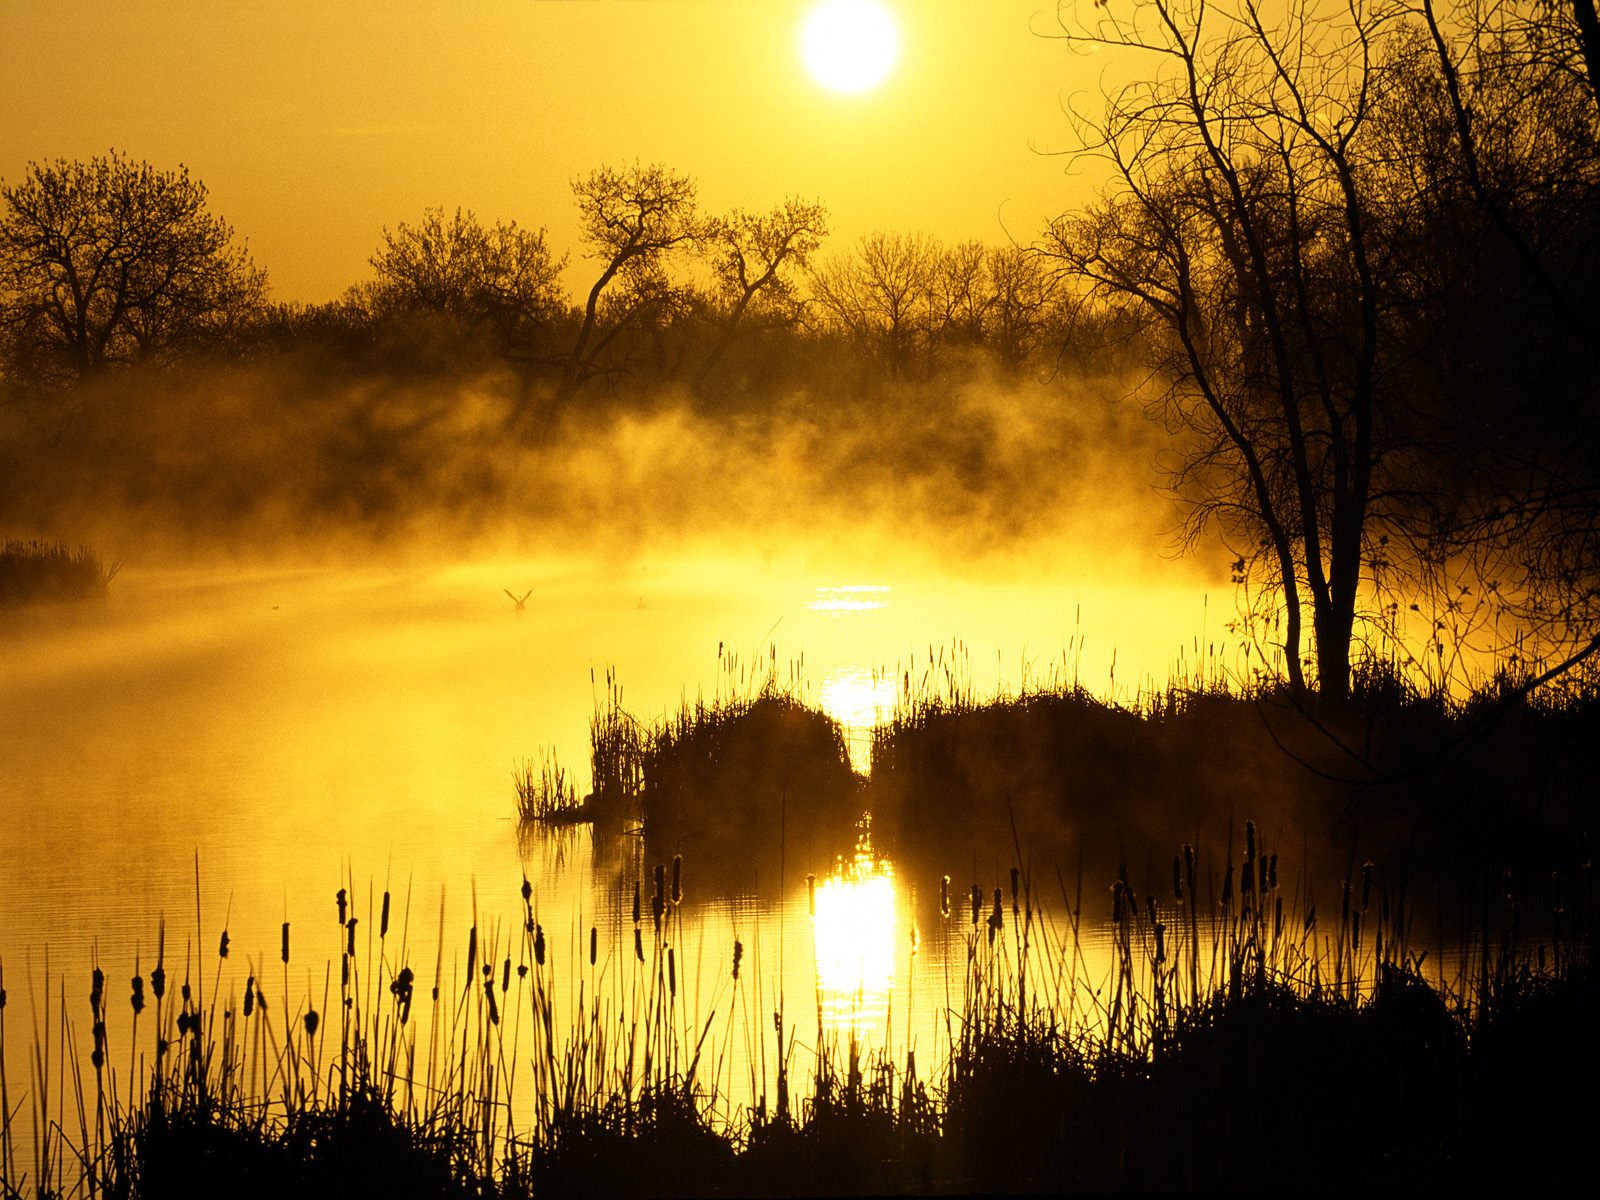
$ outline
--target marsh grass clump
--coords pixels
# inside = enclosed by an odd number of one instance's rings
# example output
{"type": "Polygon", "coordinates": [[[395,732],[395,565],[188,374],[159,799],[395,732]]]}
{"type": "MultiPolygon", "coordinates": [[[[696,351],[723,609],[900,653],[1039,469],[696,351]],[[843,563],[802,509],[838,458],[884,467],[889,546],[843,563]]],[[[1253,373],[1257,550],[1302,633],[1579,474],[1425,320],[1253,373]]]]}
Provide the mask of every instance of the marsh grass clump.
{"type": "Polygon", "coordinates": [[[860,815],[861,780],[852,769],[842,729],[831,717],[791,696],[766,690],[753,698],[687,704],[652,731],[645,748],[643,808],[646,836],[668,846],[680,841],[697,846],[774,850],[780,835],[788,837],[792,853],[826,861],[850,847],[854,823],[860,815]]]}
{"type": "Polygon", "coordinates": [[[0,547],[0,609],[40,603],[99,599],[106,596],[111,582],[121,568],[117,563],[105,565],[87,548],[48,542],[6,540],[0,547]]]}
{"type": "Polygon", "coordinates": [[[567,771],[560,764],[553,749],[542,752],[537,774],[531,761],[525,760],[514,768],[513,775],[518,818],[522,823],[570,824],[587,819],[587,808],[579,799],[575,785],[567,771]]]}

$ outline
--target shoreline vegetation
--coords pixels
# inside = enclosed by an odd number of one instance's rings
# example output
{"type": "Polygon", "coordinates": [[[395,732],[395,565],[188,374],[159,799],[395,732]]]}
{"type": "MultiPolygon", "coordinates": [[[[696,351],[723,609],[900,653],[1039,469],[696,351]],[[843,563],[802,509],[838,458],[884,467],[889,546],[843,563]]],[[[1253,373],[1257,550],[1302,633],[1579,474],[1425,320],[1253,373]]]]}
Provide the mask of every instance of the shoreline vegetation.
{"type": "Polygon", "coordinates": [[[47,603],[75,602],[105,599],[110,584],[121,568],[119,563],[104,564],[88,548],[38,540],[7,540],[0,544],[0,610],[47,603]]]}
{"type": "Polygon", "coordinates": [[[169,957],[164,925],[153,965],[134,962],[128,991],[104,951],[88,979],[44,978],[45,1018],[18,1056],[0,999],[0,1172],[5,1196],[145,1196],[297,1189],[309,1194],[447,1196],[940,1194],[1122,1189],[1444,1186],[1468,1181],[1573,1186],[1588,1168],[1586,1091],[1597,1063],[1593,872],[1494,881],[1450,973],[1409,940],[1416,898],[1366,866],[1340,885],[1338,905],[1297,911],[1299,892],[1250,822],[1221,876],[1186,844],[1172,858],[1170,879],[1147,892],[1121,873],[1109,888],[1041,884],[1020,867],[963,895],[940,883],[941,917],[958,947],[942,980],[917,980],[915,1002],[945,1004],[948,1044],[934,1057],[868,1051],[790,1014],[807,1006],[763,990],[736,940],[718,951],[724,979],[706,1010],[694,1009],[679,976],[683,860],[639,878],[630,946],[590,932],[564,948],[541,926],[530,885],[522,885],[524,926],[504,946],[474,925],[464,950],[413,966],[386,892],[379,912],[358,911],[353,883],[336,896],[340,951],[323,990],[295,994],[303,934],[283,928],[282,971],[255,957],[242,970],[223,929],[215,963],[169,957]],[[1083,938],[1109,927],[1110,968],[1092,974],[1083,938]],[[750,1100],[729,1064],[742,1048],[750,1100]],[[565,1023],[557,997],[579,997],[565,1023]]]}
{"type": "Polygon", "coordinates": [[[1013,861],[1083,863],[1091,870],[1133,869],[1140,879],[1163,873],[1173,839],[1189,840],[1208,856],[1223,852],[1213,835],[1246,811],[1276,838],[1294,837],[1302,865],[1327,879],[1370,859],[1414,883],[1456,888],[1500,871],[1566,868],[1594,831],[1593,779],[1600,774],[1600,679],[1585,669],[1531,688],[1532,670],[1500,666],[1455,697],[1385,660],[1359,663],[1349,699],[1333,703],[1299,700],[1269,676],[1244,680],[1215,668],[1125,701],[1099,698],[1070,676],[984,699],[974,694],[956,651],[931,653],[925,671],[896,671],[897,699],[872,729],[869,771],[855,773],[840,723],[804,698],[796,667],[780,682],[775,659],[750,667],[728,657],[718,689],[652,722],[625,710],[621,685],[610,675],[591,721],[591,791],[581,799],[550,751],[542,783],[526,763],[517,782],[519,817],[548,824],[592,822],[600,833],[641,832],[650,853],[662,858],[690,848],[722,889],[739,890],[760,858],[779,850],[771,830],[784,829],[790,861],[828,864],[850,853],[855,819],[869,810],[879,845],[898,860],[935,874],[949,845],[965,845],[997,871],[1013,861]]]}

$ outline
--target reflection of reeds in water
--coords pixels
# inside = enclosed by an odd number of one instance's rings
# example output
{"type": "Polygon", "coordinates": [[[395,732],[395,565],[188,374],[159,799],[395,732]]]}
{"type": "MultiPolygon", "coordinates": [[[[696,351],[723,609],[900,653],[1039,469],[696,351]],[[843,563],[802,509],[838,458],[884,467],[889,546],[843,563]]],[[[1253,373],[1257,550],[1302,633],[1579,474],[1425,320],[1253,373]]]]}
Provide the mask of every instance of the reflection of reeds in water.
{"type": "Polygon", "coordinates": [[[1551,882],[1542,935],[1529,941],[1531,890],[1501,887],[1449,979],[1410,945],[1411,900],[1365,868],[1341,889],[1337,920],[1285,901],[1277,862],[1246,825],[1243,850],[1220,875],[1204,874],[1187,847],[1174,856],[1170,886],[1141,891],[1125,873],[1094,901],[1060,881],[1061,919],[1046,920],[1035,879],[1019,866],[997,888],[974,882],[964,905],[943,886],[939,922],[961,950],[944,983],[948,1043],[933,1059],[848,1045],[819,1048],[805,1095],[790,1094],[798,1039],[740,940],[732,941],[709,994],[698,994],[683,953],[684,864],[660,863],[638,883],[626,941],[612,946],[593,925],[559,939],[543,927],[532,885],[523,884],[520,930],[472,925],[456,958],[439,951],[431,971],[410,959],[406,904],[342,889],[335,898],[337,956],[297,985],[301,955],[285,924],[277,969],[232,955],[224,933],[213,961],[169,957],[164,929],[148,975],[136,964],[126,992],[95,964],[86,1021],[73,987],[46,973],[28,1075],[33,1154],[16,1154],[0,999],[0,1161],[7,1193],[169,1195],[249,1186],[329,1194],[498,1195],[992,1191],[1115,1187],[1437,1183],[1468,1177],[1576,1182],[1587,1110],[1566,1100],[1567,1083],[1587,1084],[1595,1060],[1592,871],[1551,882]],[[749,1063],[749,1100],[735,1101],[732,1061],[749,1063]],[[1097,929],[1109,934],[1109,970],[1091,966],[1097,929]],[[1538,1131],[1545,1152],[1532,1161],[1522,1139],[1538,1131]],[[282,996],[269,999],[268,974],[282,974],[282,996]]]}

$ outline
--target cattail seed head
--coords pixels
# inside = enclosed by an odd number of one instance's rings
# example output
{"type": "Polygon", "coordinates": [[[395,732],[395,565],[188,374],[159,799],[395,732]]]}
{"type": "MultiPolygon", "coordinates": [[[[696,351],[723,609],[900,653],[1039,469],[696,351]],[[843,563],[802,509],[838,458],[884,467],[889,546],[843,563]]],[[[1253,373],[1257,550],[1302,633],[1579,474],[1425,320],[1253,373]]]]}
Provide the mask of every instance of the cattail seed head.
{"type": "Polygon", "coordinates": [[[637,926],[641,923],[641,888],[639,880],[635,880],[633,889],[632,920],[634,925],[637,926]]]}
{"type": "Polygon", "coordinates": [[[643,964],[644,960],[642,941],[642,933],[640,929],[636,927],[633,932],[635,953],[637,961],[643,964]]]}
{"type": "Polygon", "coordinates": [[[159,964],[151,973],[151,983],[152,991],[158,1002],[162,999],[164,995],[166,978],[164,968],[159,964]]]}
{"type": "Polygon", "coordinates": [[[541,925],[535,925],[534,943],[535,959],[537,965],[542,967],[545,962],[545,939],[541,925]]]}
{"type": "Polygon", "coordinates": [[[1174,900],[1182,902],[1184,894],[1181,871],[1181,857],[1175,854],[1172,861],[1172,879],[1174,900]]]}
{"type": "Polygon", "coordinates": [[[532,885],[525,875],[520,890],[525,905],[531,903],[532,885]]]}
{"type": "Polygon", "coordinates": [[[468,957],[466,970],[467,976],[467,985],[471,986],[475,972],[477,959],[477,943],[478,933],[475,923],[469,930],[468,957]]]}
{"type": "Polygon", "coordinates": [[[669,986],[670,995],[675,998],[676,990],[675,948],[669,946],[667,958],[668,964],[669,986]]]}
{"type": "Polygon", "coordinates": [[[502,992],[508,991],[509,987],[512,965],[509,955],[504,961],[502,975],[502,983],[501,988],[502,992]]]}
{"type": "Polygon", "coordinates": [[[285,964],[289,963],[290,951],[290,926],[288,921],[282,922],[281,935],[281,961],[285,964]]]}
{"type": "Polygon", "coordinates": [[[307,1011],[304,1018],[304,1029],[308,1037],[315,1036],[317,1031],[320,1019],[318,1013],[313,1009],[307,1011]]]}
{"type": "Polygon", "coordinates": [[[946,874],[942,876],[940,887],[940,913],[942,918],[948,918],[950,914],[949,894],[950,876],[946,874]]]}
{"type": "Polygon", "coordinates": [[[244,994],[243,1005],[243,1017],[249,1018],[254,1010],[255,981],[253,974],[248,978],[244,994]]]}
{"type": "Polygon", "coordinates": [[[675,855],[672,864],[672,876],[671,899],[673,905],[680,905],[682,900],[681,877],[681,868],[682,864],[681,855],[675,855]]]}
{"type": "Polygon", "coordinates": [[[591,926],[589,945],[589,961],[591,966],[595,965],[597,958],[597,927],[591,926]]]}
{"type": "MultiPolygon", "coordinates": [[[[137,974],[131,978],[131,994],[130,1001],[133,1012],[137,1015],[141,1012],[145,1004],[144,993],[144,979],[137,974]]],[[[3,998],[0,998],[0,1007],[3,1007],[3,998]]]]}
{"type": "Polygon", "coordinates": [[[339,925],[343,926],[347,918],[347,894],[346,889],[340,888],[336,894],[336,902],[339,925]]]}
{"type": "Polygon", "coordinates": [[[735,982],[738,980],[743,951],[742,942],[736,938],[734,942],[732,964],[732,978],[735,982]]]}
{"type": "Polygon", "coordinates": [[[220,936],[218,952],[219,958],[226,959],[229,953],[229,934],[225,929],[220,936]]]}
{"type": "Polygon", "coordinates": [[[388,890],[383,893],[380,920],[380,939],[386,938],[390,918],[391,896],[388,890]]]}
{"type": "Polygon", "coordinates": [[[356,953],[356,930],[358,922],[358,918],[352,917],[346,922],[346,955],[353,958],[356,953]]]}
{"type": "Polygon", "coordinates": [[[808,911],[810,916],[814,918],[816,914],[815,895],[815,875],[809,872],[806,877],[807,892],[808,898],[808,911]]]}

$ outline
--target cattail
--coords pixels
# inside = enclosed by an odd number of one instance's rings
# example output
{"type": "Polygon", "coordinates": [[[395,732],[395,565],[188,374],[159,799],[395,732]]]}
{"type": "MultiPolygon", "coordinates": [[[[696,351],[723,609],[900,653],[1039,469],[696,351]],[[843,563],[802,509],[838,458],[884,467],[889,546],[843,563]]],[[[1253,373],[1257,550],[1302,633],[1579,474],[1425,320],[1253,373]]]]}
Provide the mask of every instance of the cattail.
{"type": "Polygon", "coordinates": [[[592,926],[589,942],[589,961],[591,966],[595,965],[597,958],[597,927],[592,926]]]}
{"type": "Polygon", "coordinates": [[[97,1013],[101,1010],[103,1003],[104,973],[99,967],[95,967],[91,974],[91,991],[89,996],[92,1012],[97,1013]]]}
{"type": "Polygon", "coordinates": [[[158,1002],[164,997],[166,975],[163,967],[158,960],[158,966],[151,972],[151,985],[154,996],[158,1002]]]}
{"type": "Polygon", "coordinates": [[[525,979],[528,972],[528,968],[526,963],[519,963],[516,970],[519,980],[525,979]]]}
{"type": "Polygon", "coordinates": [[[290,926],[288,921],[282,922],[281,935],[281,961],[285,964],[289,963],[290,951],[290,926]]]}
{"type": "Polygon", "coordinates": [[[641,889],[639,881],[635,879],[633,890],[632,915],[633,925],[638,926],[641,921],[641,889]]]}
{"type": "Polygon", "coordinates": [[[253,974],[248,977],[245,990],[243,1004],[243,1014],[245,1018],[249,1018],[254,1010],[255,978],[253,974]]]}
{"type": "Polygon", "coordinates": [[[320,1018],[317,1012],[313,1009],[306,1011],[304,1019],[304,1027],[307,1037],[315,1036],[317,1031],[320,1018]]]}
{"type": "Polygon", "coordinates": [[[1253,861],[1247,858],[1241,868],[1239,878],[1241,897],[1246,897],[1253,893],[1255,881],[1255,867],[1253,861]]]}
{"type": "Polygon", "coordinates": [[[1156,947],[1155,960],[1157,964],[1165,962],[1166,956],[1164,941],[1165,925],[1158,921],[1154,921],[1153,926],[1156,947]]]}
{"type": "Polygon", "coordinates": [[[218,952],[219,958],[226,959],[229,954],[229,934],[225,929],[220,936],[218,952]]]}
{"type": "Polygon", "coordinates": [[[644,963],[644,958],[642,942],[642,933],[640,929],[636,927],[633,932],[636,958],[640,963],[644,963]]]}
{"type": "Polygon", "coordinates": [[[940,913],[942,918],[948,918],[950,914],[949,895],[950,876],[946,874],[942,876],[940,887],[940,913]]]}
{"type": "Polygon", "coordinates": [[[1196,871],[1196,853],[1193,845],[1185,843],[1182,847],[1186,880],[1188,893],[1193,897],[1196,893],[1195,885],[1196,871]]]}
{"type": "Polygon", "coordinates": [[[488,1005],[490,1024],[499,1025],[499,1016],[491,979],[485,982],[484,990],[488,1005]]]}
{"type": "Polygon", "coordinates": [[[477,932],[476,925],[472,925],[469,932],[468,959],[466,971],[467,975],[467,986],[472,985],[477,959],[477,932]]]}
{"type": "Polygon", "coordinates": [[[970,894],[971,912],[971,925],[976,928],[982,907],[982,889],[978,884],[974,883],[971,888],[970,894]]]}
{"type": "Polygon", "coordinates": [[[509,985],[512,965],[509,955],[504,961],[502,975],[502,991],[503,993],[509,989],[509,985]]]}
{"type": "MultiPolygon", "coordinates": [[[[132,1009],[135,1015],[141,1013],[145,1005],[144,992],[144,979],[137,974],[131,978],[131,994],[130,1001],[132,1009]]],[[[3,996],[0,996],[0,1008],[4,1003],[3,996]]]]}
{"type": "Polygon", "coordinates": [[[534,947],[536,964],[541,967],[545,964],[545,939],[541,925],[535,925],[534,947]]]}
{"type": "Polygon", "coordinates": [[[524,876],[520,890],[525,906],[531,902],[532,886],[529,880],[524,876]]]}
{"type": "Polygon", "coordinates": [[[347,916],[347,894],[346,889],[340,888],[336,894],[336,900],[338,919],[341,926],[345,923],[347,916]]]}
{"type": "Polygon", "coordinates": [[[390,892],[386,890],[383,894],[380,921],[380,940],[386,937],[390,918],[391,897],[390,892]]]}
{"type": "Polygon", "coordinates": [[[668,947],[668,962],[669,990],[672,997],[675,998],[676,990],[675,949],[672,947],[668,947]]]}
{"type": "Polygon", "coordinates": [[[347,989],[350,982],[350,957],[347,955],[341,955],[341,989],[347,989]]]}
{"type": "Polygon", "coordinates": [[[1172,871],[1173,893],[1175,901],[1181,902],[1184,897],[1181,872],[1181,857],[1175,854],[1172,861],[1172,871]]]}
{"type": "Polygon", "coordinates": [[[672,903],[675,907],[680,904],[682,899],[681,880],[681,855],[675,855],[672,864],[672,876],[671,899],[672,903]]]}
{"type": "Polygon", "coordinates": [[[911,953],[914,958],[918,954],[920,947],[920,931],[914,924],[910,933],[911,946],[911,953]]]}
{"type": "Polygon", "coordinates": [[[358,922],[357,918],[351,917],[346,924],[347,941],[346,948],[346,955],[353,958],[356,953],[356,930],[358,922]]]}
{"type": "Polygon", "coordinates": [[[739,978],[739,974],[743,951],[742,942],[736,938],[734,942],[733,950],[732,969],[732,979],[736,982],[739,978]]]}
{"type": "Polygon", "coordinates": [[[808,908],[809,914],[813,919],[816,915],[815,894],[815,874],[808,873],[806,877],[808,900],[808,908]]]}
{"type": "Polygon", "coordinates": [[[1152,925],[1158,923],[1158,910],[1153,895],[1147,893],[1147,910],[1148,918],[1152,925]]]}
{"type": "Polygon", "coordinates": [[[189,982],[185,980],[180,989],[181,999],[186,1006],[190,1001],[192,993],[189,982]]]}
{"type": "Polygon", "coordinates": [[[1281,937],[1283,926],[1283,900],[1281,895],[1276,898],[1275,905],[1274,934],[1275,939],[1281,937]]]}
{"type": "Polygon", "coordinates": [[[1010,892],[1013,915],[1017,914],[1018,908],[1019,884],[1020,869],[1013,865],[1010,869],[1010,892]]]}
{"type": "Polygon", "coordinates": [[[666,894],[665,879],[665,866],[658,863],[654,868],[654,890],[655,902],[654,906],[658,911],[664,907],[666,894]]]}

